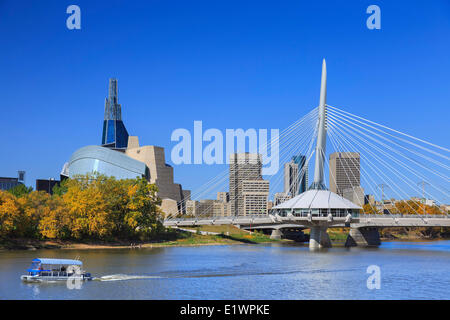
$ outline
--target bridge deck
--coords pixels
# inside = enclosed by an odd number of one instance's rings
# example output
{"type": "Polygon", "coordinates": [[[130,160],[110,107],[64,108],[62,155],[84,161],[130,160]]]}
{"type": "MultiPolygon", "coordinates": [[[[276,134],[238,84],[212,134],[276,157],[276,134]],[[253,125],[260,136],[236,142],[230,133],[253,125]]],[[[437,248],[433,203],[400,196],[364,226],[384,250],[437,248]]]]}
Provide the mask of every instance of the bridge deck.
{"type": "Polygon", "coordinates": [[[274,215],[256,215],[251,217],[247,216],[213,217],[205,217],[172,219],[163,221],[165,226],[180,226],[221,225],[231,224],[248,227],[278,226],[282,224],[291,225],[296,225],[306,227],[318,225],[325,225],[329,227],[338,227],[349,226],[353,228],[368,227],[450,227],[450,217],[447,215],[383,215],[362,215],[358,217],[334,217],[331,219],[328,217],[317,217],[297,216],[289,215],[285,217],[274,215]]]}

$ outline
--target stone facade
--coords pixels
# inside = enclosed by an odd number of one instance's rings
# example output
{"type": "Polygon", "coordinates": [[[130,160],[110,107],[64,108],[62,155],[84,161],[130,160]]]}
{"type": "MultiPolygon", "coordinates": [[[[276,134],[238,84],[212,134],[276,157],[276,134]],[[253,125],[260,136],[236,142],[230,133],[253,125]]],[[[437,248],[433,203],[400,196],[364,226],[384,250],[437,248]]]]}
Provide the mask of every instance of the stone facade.
{"type": "Polygon", "coordinates": [[[174,212],[173,206],[167,206],[173,209],[165,213],[172,214],[185,213],[185,201],[190,198],[190,190],[183,190],[180,184],[174,183],[174,178],[173,167],[165,163],[165,157],[164,148],[156,146],[139,146],[138,138],[134,136],[130,136],[128,141],[129,147],[125,150],[125,154],[131,158],[143,162],[149,170],[150,176],[149,183],[155,183],[158,188],[158,195],[162,200],[169,199],[176,201],[178,205],[176,210],[179,212],[174,212]]]}
{"type": "Polygon", "coordinates": [[[364,190],[361,186],[356,186],[351,188],[347,188],[343,190],[343,197],[361,207],[365,204],[365,199],[364,190]]]}
{"type": "Polygon", "coordinates": [[[267,204],[269,192],[269,181],[260,179],[262,180],[242,180],[242,186],[243,204],[244,208],[243,213],[244,215],[259,214],[268,214],[267,204]]]}
{"type": "Polygon", "coordinates": [[[360,154],[353,152],[336,152],[331,154],[330,153],[329,166],[329,181],[330,191],[338,194],[342,196],[344,189],[360,186],[360,154]]]}
{"type": "Polygon", "coordinates": [[[274,198],[274,204],[275,206],[291,199],[293,197],[289,194],[283,193],[275,193],[274,198]]]}
{"type": "Polygon", "coordinates": [[[262,179],[262,158],[261,154],[244,153],[230,154],[229,181],[229,196],[232,215],[245,215],[251,213],[263,213],[263,211],[267,212],[267,202],[269,182],[262,179]]]}

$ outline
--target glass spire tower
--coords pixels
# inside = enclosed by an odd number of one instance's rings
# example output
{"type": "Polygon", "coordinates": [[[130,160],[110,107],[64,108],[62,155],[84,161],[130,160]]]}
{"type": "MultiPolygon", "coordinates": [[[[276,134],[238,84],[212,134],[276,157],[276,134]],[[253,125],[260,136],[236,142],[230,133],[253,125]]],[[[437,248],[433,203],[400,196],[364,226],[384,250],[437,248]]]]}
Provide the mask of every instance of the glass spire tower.
{"type": "Polygon", "coordinates": [[[109,91],[108,98],[105,99],[105,109],[103,127],[102,142],[102,146],[110,148],[119,149],[123,149],[127,148],[128,140],[129,135],[122,121],[121,110],[121,106],[118,102],[118,90],[117,79],[111,78],[109,81],[109,91]]]}

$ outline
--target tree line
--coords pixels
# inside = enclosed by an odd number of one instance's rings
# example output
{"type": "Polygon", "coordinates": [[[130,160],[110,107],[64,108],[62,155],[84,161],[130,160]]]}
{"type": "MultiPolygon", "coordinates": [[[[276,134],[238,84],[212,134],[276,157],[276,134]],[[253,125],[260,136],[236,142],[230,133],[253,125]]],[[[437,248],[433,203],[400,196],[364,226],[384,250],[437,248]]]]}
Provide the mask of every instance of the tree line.
{"type": "Polygon", "coordinates": [[[412,200],[400,200],[402,201],[397,201],[393,204],[383,206],[384,210],[377,209],[375,205],[367,204],[364,205],[361,211],[366,214],[383,214],[383,210],[384,211],[388,210],[390,214],[404,214],[402,215],[415,214],[437,215],[448,214],[437,206],[430,206],[420,202],[412,200]]]}
{"type": "Polygon", "coordinates": [[[160,208],[161,200],[157,195],[157,188],[155,184],[150,184],[143,178],[120,180],[95,173],[75,177],[61,182],[60,186],[54,186],[52,195],[42,191],[34,191],[30,188],[20,185],[8,191],[0,191],[0,238],[60,239],[85,240],[113,240],[126,239],[149,240],[157,237],[165,232],[162,222],[163,214],[160,208]]]}

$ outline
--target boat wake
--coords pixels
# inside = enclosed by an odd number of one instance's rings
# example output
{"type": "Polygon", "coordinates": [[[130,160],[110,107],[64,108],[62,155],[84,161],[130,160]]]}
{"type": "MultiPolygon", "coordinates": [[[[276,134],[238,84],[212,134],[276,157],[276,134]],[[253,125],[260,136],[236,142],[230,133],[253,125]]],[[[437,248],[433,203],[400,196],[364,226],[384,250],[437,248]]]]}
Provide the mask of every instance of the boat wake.
{"type": "Polygon", "coordinates": [[[143,279],[162,278],[158,276],[137,275],[115,274],[112,274],[114,275],[108,275],[94,278],[93,280],[98,281],[115,281],[134,280],[143,279]]]}

